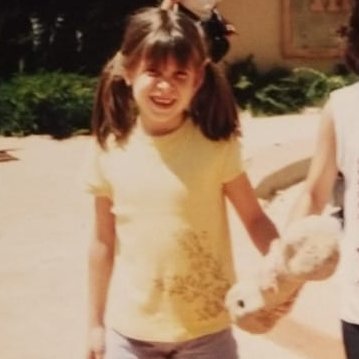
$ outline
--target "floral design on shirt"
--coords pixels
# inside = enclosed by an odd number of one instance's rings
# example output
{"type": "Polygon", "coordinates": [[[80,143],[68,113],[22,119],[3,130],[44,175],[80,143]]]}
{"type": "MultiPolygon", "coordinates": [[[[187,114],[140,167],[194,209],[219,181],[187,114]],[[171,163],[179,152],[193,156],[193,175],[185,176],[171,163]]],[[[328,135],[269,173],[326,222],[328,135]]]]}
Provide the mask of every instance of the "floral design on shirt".
{"type": "Polygon", "coordinates": [[[211,319],[218,316],[225,310],[223,305],[225,296],[230,287],[230,283],[224,273],[220,262],[207,247],[208,247],[206,239],[207,235],[205,231],[198,235],[193,232],[187,232],[178,239],[180,247],[188,259],[188,272],[181,275],[177,274],[163,279],[156,280],[156,286],[161,291],[169,293],[170,296],[177,296],[187,303],[190,303],[195,306],[195,310],[198,320],[203,321],[211,319]]]}

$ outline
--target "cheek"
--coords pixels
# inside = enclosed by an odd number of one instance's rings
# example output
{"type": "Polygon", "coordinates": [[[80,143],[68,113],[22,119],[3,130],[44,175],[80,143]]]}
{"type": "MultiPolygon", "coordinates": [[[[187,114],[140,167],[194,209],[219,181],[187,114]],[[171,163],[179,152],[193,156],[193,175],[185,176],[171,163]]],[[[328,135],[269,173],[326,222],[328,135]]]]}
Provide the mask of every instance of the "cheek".
{"type": "Polygon", "coordinates": [[[133,83],[132,87],[133,97],[136,99],[134,100],[139,100],[143,97],[147,95],[150,90],[152,85],[152,81],[150,79],[146,78],[141,78],[139,79],[133,83]]]}
{"type": "Polygon", "coordinates": [[[194,82],[190,82],[186,87],[185,85],[184,93],[185,93],[188,100],[189,101],[193,100],[192,99],[195,95],[197,91],[197,87],[196,87],[194,82]]]}

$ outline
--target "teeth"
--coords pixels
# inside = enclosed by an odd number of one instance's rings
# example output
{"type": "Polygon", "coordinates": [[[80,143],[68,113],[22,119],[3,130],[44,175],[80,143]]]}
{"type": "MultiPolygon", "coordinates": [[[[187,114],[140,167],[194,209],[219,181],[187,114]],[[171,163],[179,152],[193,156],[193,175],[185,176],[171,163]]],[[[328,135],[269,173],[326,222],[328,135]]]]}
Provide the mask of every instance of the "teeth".
{"type": "Polygon", "coordinates": [[[173,99],[157,98],[153,98],[153,101],[156,103],[160,104],[167,105],[171,104],[174,100],[173,99]]]}

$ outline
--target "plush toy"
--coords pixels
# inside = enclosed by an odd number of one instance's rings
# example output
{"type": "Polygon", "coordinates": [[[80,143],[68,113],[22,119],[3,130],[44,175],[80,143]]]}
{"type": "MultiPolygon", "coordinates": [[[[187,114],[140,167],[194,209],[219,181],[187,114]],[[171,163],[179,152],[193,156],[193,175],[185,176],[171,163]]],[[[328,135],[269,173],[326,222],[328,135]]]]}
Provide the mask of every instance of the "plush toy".
{"type": "Polygon", "coordinates": [[[264,256],[260,271],[256,277],[241,281],[233,286],[226,295],[225,304],[230,314],[232,320],[238,327],[249,332],[259,334],[269,331],[277,322],[281,318],[291,310],[300,291],[306,281],[324,280],[334,273],[339,259],[339,250],[340,224],[334,217],[312,215],[293,222],[279,239],[274,240],[271,244],[269,252],[264,256]]]}

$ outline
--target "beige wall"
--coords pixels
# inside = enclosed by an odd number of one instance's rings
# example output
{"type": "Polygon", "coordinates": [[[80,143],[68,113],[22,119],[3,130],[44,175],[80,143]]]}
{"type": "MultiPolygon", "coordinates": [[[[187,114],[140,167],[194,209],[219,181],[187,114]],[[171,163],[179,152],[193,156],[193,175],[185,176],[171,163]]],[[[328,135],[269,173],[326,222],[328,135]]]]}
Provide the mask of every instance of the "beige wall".
{"type": "Polygon", "coordinates": [[[281,42],[280,38],[281,30],[281,0],[222,0],[219,5],[222,14],[231,22],[235,25],[239,33],[231,38],[231,50],[227,57],[228,63],[236,59],[243,58],[250,54],[254,54],[256,63],[261,69],[266,69],[276,65],[283,65],[291,67],[302,66],[309,66],[323,70],[328,70],[332,68],[333,64],[338,63],[338,59],[321,60],[317,59],[284,59],[281,53],[281,42]]]}

